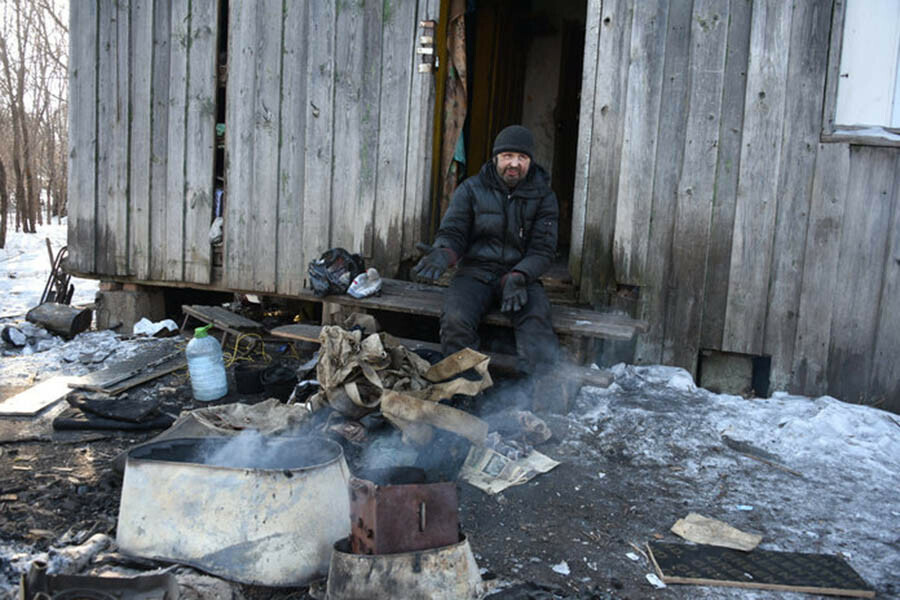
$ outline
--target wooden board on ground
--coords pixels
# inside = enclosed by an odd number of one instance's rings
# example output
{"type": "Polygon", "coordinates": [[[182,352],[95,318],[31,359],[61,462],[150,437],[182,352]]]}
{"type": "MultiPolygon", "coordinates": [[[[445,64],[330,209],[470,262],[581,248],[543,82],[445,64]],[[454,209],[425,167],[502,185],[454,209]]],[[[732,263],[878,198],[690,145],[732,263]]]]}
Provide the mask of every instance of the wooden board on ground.
{"type": "MultiPolygon", "coordinates": [[[[441,312],[444,288],[437,286],[384,278],[381,295],[358,299],[345,295],[335,295],[323,297],[316,297],[311,290],[306,289],[298,296],[303,299],[330,302],[347,306],[355,306],[367,309],[382,310],[435,317],[439,317],[441,312]]],[[[623,315],[608,314],[573,306],[553,305],[552,310],[552,322],[557,333],[587,337],[626,340],[630,340],[638,333],[646,332],[649,326],[647,322],[633,319],[623,315]]],[[[485,317],[484,322],[491,325],[510,326],[509,318],[495,310],[485,317]]]]}
{"type": "MultiPolygon", "coordinates": [[[[613,382],[613,376],[609,371],[576,366],[566,365],[564,370],[571,371],[571,379],[579,382],[583,385],[588,385],[598,387],[607,387],[613,382]]],[[[275,328],[271,332],[273,336],[294,340],[318,343],[321,327],[314,325],[294,324],[275,328]]],[[[490,370],[499,374],[516,374],[516,357],[511,355],[484,352],[490,359],[490,370]]],[[[412,339],[393,337],[396,341],[411,350],[425,349],[440,352],[440,344],[412,339]]]]}
{"type": "Polygon", "coordinates": [[[33,416],[61,400],[70,391],[69,384],[79,382],[82,378],[73,376],[55,376],[9,398],[0,403],[0,416],[33,416]]]}
{"type": "Polygon", "coordinates": [[[68,387],[116,395],[127,390],[184,367],[186,362],[183,352],[175,348],[174,344],[162,344],[142,351],[132,358],[116,365],[82,376],[79,381],[71,383],[68,387]]]}
{"type": "Polygon", "coordinates": [[[651,542],[648,546],[656,571],[665,584],[673,583],[721,586],[788,591],[869,598],[875,597],[875,591],[840,557],[829,555],[758,550],[747,552],[712,546],[651,542]]]}
{"type": "Polygon", "coordinates": [[[204,322],[213,324],[214,326],[224,330],[259,331],[264,329],[260,323],[236,314],[221,307],[214,306],[192,305],[182,305],[182,312],[204,322]]]}

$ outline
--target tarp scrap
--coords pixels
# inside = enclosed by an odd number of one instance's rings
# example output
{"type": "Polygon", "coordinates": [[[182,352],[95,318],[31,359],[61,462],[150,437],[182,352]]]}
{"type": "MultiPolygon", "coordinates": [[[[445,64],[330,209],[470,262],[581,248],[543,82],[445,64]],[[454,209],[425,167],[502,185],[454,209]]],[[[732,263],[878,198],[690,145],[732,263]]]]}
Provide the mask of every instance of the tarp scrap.
{"type": "MultiPolygon", "coordinates": [[[[348,331],[338,326],[324,326],[320,333],[320,354],[316,375],[322,390],[310,398],[309,403],[314,410],[327,405],[350,418],[358,418],[381,407],[383,397],[386,391],[401,392],[410,397],[434,403],[457,394],[473,396],[493,384],[488,372],[489,357],[466,348],[433,366],[425,360],[399,343],[387,333],[365,335],[359,330],[348,331]],[[477,377],[469,378],[456,376],[471,369],[477,377]]],[[[424,434],[412,436],[420,440],[424,434]]]]}
{"type": "Polygon", "coordinates": [[[762,535],[746,533],[719,520],[703,516],[696,513],[690,513],[685,517],[677,520],[671,528],[672,532],[689,541],[701,544],[705,544],[745,551],[753,550],[762,540],[762,535]]]}

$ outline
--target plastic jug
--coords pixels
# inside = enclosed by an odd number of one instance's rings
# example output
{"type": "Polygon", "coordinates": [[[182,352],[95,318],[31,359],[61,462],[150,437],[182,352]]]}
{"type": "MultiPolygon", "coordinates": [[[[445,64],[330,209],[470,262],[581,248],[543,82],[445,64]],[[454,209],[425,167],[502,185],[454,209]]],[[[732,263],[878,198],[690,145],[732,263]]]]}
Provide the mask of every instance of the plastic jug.
{"type": "Polygon", "coordinates": [[[226,395],[228,391],[226,374],[221,346],[217,339],[208,335],[211,324],[203,327],[196,328],[193,339],[186,345],[186,355],[192,390],[195,400],[206,402],[216,400],[226,395]]]}

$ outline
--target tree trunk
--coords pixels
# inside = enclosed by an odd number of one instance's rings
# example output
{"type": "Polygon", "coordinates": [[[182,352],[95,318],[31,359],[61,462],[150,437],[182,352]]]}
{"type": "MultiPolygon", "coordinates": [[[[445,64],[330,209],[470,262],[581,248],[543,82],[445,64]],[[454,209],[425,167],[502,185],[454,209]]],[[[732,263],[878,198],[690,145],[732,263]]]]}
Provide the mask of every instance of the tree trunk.
{"type": "Polygon", "coordinates": [[[7,227],[8,203],[7,185],[5,168],[1,159],[0,162],[0,248],[4,248],[6,239],[7,227]]]}

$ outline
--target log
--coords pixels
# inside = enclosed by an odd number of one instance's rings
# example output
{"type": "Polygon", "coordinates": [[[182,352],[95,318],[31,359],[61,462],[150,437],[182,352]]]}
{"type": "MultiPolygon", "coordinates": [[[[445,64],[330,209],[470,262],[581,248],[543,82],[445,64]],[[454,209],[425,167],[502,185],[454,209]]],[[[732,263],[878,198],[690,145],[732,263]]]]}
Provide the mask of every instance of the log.
{"type": "Polygon", "coordinates": [[[31,309],[26,315],[26,320],[42,326],[51,331],[67,338],[71,338],[89,328],[92,321],[92,310],[87,308],[81,309],[54,302],[46,302],[31,309]]]}

